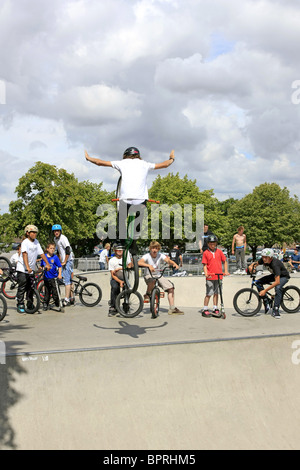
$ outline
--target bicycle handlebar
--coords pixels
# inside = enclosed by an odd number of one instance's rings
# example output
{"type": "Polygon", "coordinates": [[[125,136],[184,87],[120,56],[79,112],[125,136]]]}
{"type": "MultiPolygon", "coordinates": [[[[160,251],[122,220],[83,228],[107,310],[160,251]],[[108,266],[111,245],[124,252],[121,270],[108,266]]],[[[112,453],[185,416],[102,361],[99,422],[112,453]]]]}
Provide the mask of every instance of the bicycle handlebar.
{"type": "Polygon", "coordinates": [[[150,274],[153,279],[158,279],[163,276],[164,271],[166,270],[168,266],[165,266],[162,270],[158,270],[158,269],[155,271],[159,271],[161,273],[160,276],[156,276],[154,277],[149,267],[146,268],[149,270],[150,274]]]}

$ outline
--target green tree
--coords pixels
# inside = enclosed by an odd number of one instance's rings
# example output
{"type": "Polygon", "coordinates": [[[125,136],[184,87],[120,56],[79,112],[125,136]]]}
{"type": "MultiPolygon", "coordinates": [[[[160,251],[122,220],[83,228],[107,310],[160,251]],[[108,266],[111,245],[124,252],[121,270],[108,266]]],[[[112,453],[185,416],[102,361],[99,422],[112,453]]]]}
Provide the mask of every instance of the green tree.
{"type": "Polygon", "coordinates": [[[248,194],[243,198],[235,202],[228,210],[228,215],[233,226],[232,237],[239,225],[243,225],[247,236],[247,242],[255,255],[258,246],[271,247],[276,244],[281,245],[285,242],[289,244],[299,240],[299,229],[300,204],[297,196],[291,197],[289,191],[286,187],[282,188],[277,183],[264,183],[254,188],[252,193],[248,194]]]}
{"type": "MultiPolygon", "coordinates": [[[[206,190],[201,192],[197,184],[196,180],[190,180],[186,174],[182,179],[178,174],[169,173],[166,177],[161,177],[159,174],[154,181],[149,191],[149,195],[150,199],[160,200],[160,204],[171,206],[177,205],[181,207],[180,212],[183,218],[183,209],[184,205],[189,205],[193,207],[192,222],[194,231],[196,228],[196,213],[195,211],[196,205],[204,205],[204,216],[205,222],[212,226],[216,234],[223,234],[222,223],[222,215],[219,209],[217,200],[214,196],[213,190],[206,190]]],[[[161,230],[159,240],[165,245],[171,247],[175,241],[182,245],[187,239],[176,238],[176,232],[174,232],[174,215],[170,221],[171,235],[170,239],[163,239],[161,230]]]]}
{"type": "Polygon", "coordinates": [[[95,233],[97,222],[96,212],[98,205],[110,201],[112,194],[102,189],[102,183],[98,184],[87,182],[79,182],[75,176],[64,169],[59,169],[53,165],[37,162],[25,175],[21,177],[15,191],[18,199],[9,204],[10,214],[6,218],[9,223],[9,233],[20,237],[24,232],[24,228],[28,223],[37,225],[39,229],[38,239],[44,246],[52,238],[51,227],[55,222],[62,225],[64,233],[68,238],[77,255],[83,254],[91,249],[97,242],[95,233]]]}

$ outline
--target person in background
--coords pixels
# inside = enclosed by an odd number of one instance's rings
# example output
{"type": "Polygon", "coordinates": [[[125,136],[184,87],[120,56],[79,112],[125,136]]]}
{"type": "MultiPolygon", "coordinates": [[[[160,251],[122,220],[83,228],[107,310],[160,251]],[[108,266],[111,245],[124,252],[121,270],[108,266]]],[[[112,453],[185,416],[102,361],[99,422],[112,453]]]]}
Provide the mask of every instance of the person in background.
{"type": "Polygon", "coordinates": [[[101,251],[99,259],[100,270],[104,270],[107,269],[109,260],[109,256],[110,244],[108,243],[106,243],[104,249],[101,251]]]}

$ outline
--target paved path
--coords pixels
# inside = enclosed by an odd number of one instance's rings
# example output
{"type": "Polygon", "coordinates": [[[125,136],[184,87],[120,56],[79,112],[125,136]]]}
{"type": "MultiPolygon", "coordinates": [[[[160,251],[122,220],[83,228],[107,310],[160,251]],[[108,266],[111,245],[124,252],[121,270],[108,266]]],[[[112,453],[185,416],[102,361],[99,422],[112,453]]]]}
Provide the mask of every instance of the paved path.
{"type": "MultiPolygon", "coordinates": [[[[17,315],[14,303],[10,302],[7,317],[0,324],[0,339],[6,347],[6,364],[0,364],[0,449],[138,449],[154,450],[165,449],[300,449],[298,426],[300,418],[300,351],[300,313],[293,315],[283,314],[279,321],[261,313],[253,318],[244,318],[235,313],[231,305],[226,308],[227,320],[202,318],[198,307],[179,305],[186,313],[182,316],[169,316],[165,305],[158,319],[152,321],[148,304],[137,318],[107,317],[107,298],[98,307],[86,309],[79,304],[65,309],[65,313],[49,312],[23,316],[17,315]]],[[[232,278],[227,288],[228,293],[250,281],[232,278]]],[[[197,291],[195,286],[204,283],[199,279],[194,281],[194,299],[201,299],[203,291],[197,291]]],[[[177,298],[186,298],[180,292],[180,284],[187,283],[178,279],[176,283],[177,298]]]]}

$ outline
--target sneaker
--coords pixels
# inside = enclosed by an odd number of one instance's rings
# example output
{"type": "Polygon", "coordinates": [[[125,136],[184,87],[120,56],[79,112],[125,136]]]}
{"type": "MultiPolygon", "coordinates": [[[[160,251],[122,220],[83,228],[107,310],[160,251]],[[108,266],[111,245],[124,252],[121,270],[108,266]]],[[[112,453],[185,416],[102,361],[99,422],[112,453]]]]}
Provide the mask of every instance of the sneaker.
{"type": "Polygon", "coordinates": [[[218,309],[214,309],[213,312],[214,315],[219,316],[220,314],[220,310],[217,308],[218,309]]]}
{"type": "Polygon", "coordinates": [[[275,319],[280,319],[281,317],[279,312],[279,308],[278,307],[274,307],[274,308],[271,314],[275,319]]]}
{"type": "Polygon", "coordinates": [[[264,306],[265,310],[265,314],[270,314],[272,313],[272,309],[270,305],[271,304],[267,304],[264,306]]]}
{"type": "Polygon", "coordinates": [[[43,311],[47,311],[48,310],[48,306],[47,303],[43,303],[43,311]]]}
{"type": "Polygon", "coordinates": [[[24,305],[18,305],[17,308],[17,313],[22,314],[26,314],[24,305]]]}
{"type": "Polygon", "coordinates": [[[118,312],[114,307],[110,307],[109,309],[108,316],[113,316],[117,314],[118,312]]]}
{"type": "Polygon", "coordinates": [[[70,300],[68,300],[64,299],[63,304],[64,307],[70,306],[71,305],[70,300]]]}
{"type": "Polygon", "coordinates": [[[202,312],[202,316],[206,318],[210,318],[212,315],[209,311],[208,309],[204,309],[202,312]]]}
{"type": "Polygon", "coordinates": [[[244,270],[240,273],[243,275],[247,275],[247,271],[245,270],[244,270]]]}
{"type": "Polygon", "coordinates": [[[70,299],[70,305],[75,305],[75,297],[74,297],[70,299]]]}
{"type": "Polygon", "coordinates": [[[144,296],[144,303],[149,303],[150,301],[150,294],[146,293],[144,296]]]}
{"type": "Polygon", "coordinates": [[[174,308],[169,308],[168,314],[170,315],[175,314],[181,315],[185,313],[184,312],[179,310],[177,307],[172,307],[174,308]]]}
{"type": "Polygon", "coordinates": [[[236,275],[240,274],[240,270],[236,270],[236,271],[232,273],[236,275]]]}

